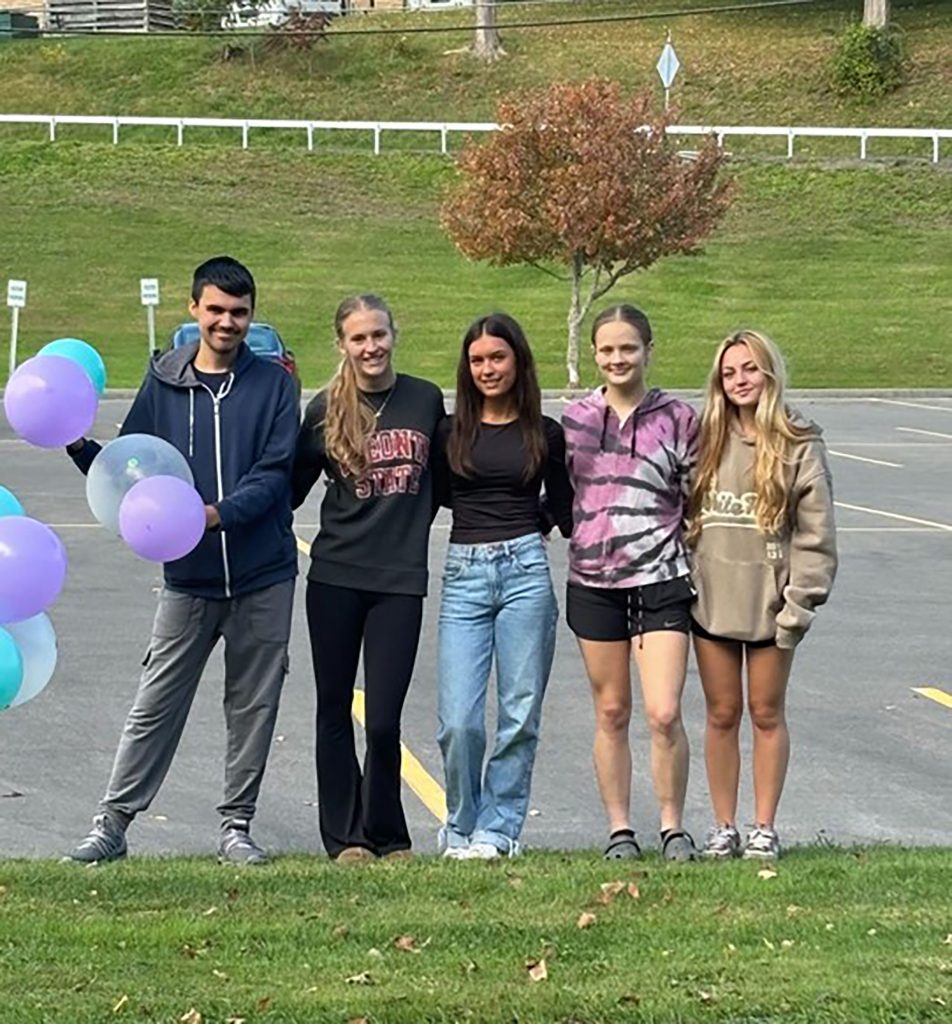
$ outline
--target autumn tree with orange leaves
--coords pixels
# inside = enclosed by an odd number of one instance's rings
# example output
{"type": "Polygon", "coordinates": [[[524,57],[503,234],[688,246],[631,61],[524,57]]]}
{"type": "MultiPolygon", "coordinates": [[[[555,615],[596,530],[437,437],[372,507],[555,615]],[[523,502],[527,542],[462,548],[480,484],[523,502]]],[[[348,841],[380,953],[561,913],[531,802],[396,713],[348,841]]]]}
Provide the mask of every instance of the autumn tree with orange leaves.
{"type": "Polygon", "coordinates": [[[724,154],[711,137],[691,160],[680,156],[665,130],[673,115],[656,111],[647,92],[626,98],[615,83],[594,78],[582,84],[557,83],[529,96],[505,98],[498,104],[497,121],[502,127],[486,141],[469,143],[456,162],[459,176],[443,203],[441,220],[457,247],[466,257],[499,266],[530,264],[571,282],[566,363],[569,387],[579,384],[579,338],[581,325],[591,306],[624,276],[651,265],[664,256],[698,252],[700,241],[718,225],[730,202],[733,185],[721,176],[724,154]]]}

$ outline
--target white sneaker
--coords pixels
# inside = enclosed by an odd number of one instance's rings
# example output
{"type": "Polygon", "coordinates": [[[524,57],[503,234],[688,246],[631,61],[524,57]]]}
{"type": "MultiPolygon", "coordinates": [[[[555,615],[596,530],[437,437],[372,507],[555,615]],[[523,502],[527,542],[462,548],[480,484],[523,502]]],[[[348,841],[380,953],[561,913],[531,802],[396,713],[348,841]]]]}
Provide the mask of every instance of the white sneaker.
{"type": "Polygon", "coordinates": [[[445,859],[456,860],[461,860],[470,859],[471,855],[471,846],[454,846],[452,847],[446,847],[443,851],[441,856],[445,859]]]}
{"type": "MultiPolygon", "coordinates": [[[[449,840],[449,835],[447,827],[443,826],[438,830],[437,842],[438,850],[441,856],[448,859],[461,860],[469,858],[470,843],[467,837],[462,844],[456,845],[450,845],[449,840]]],[[[458,841],[461,837],[457,834],[453,834],[458,841]]]]}
{"type": "Polygon", "coordinates": [[[764,825],[757,825],[749,832],[743,854],[743,859],[768,860],[777,860],[781,853],[780,841],[777,832],[771,827],[764,825]]]}
{"type": "Polygon", "coordinates": [[[466,859],[489,860],[497,859],[501,857],[501,852],[495,844],[488,842],[478,842],[470,845],[466,859]]]}

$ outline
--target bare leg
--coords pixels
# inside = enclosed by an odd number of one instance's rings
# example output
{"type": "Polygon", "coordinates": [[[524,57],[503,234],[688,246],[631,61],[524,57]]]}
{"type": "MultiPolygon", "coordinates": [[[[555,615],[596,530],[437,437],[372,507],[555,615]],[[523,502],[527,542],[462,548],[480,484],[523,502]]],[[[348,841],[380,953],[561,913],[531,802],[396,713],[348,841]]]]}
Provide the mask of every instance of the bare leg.
{"type": "Polygon", "coordinates": [[[794,651],[773,647],[748,650],[748,701],[753,730],[753,764],[756,824],[773,826],[786,775],[789,758],[790,745],[785,713],[786,690],[794,651]]]}
{"type": "Polygon", "coordinates": [[[628,735],[632,704],[628,641],[600,642],[579,639],[579,645],[592,688],[596,723],[593,754],[597,780],[611,832],[630,828],[631,756],[628,735]]]}
{"type": "Polygon", "coordinates": [[[694,645],[699,672],[706,703],[705,753],[708,782],[715,821],[718,825],[736,826],[737,804],[740,766],[739,729],[743,711],[743,683],[742,678],[743,646],[738,642],[729,641],[721,642],[694,637],[694,645]]]}
{"type": "Polygon", "coordinates": [[[681,829],[689,767],[689,747],[681,716],[681,697],[686,675],[688,638],[686,634],[673,631],[650,632],[631,642],[641,681],[645,715],[651,732],[651,764],[655,790],[659,805],[661,831],[681,829]]]}

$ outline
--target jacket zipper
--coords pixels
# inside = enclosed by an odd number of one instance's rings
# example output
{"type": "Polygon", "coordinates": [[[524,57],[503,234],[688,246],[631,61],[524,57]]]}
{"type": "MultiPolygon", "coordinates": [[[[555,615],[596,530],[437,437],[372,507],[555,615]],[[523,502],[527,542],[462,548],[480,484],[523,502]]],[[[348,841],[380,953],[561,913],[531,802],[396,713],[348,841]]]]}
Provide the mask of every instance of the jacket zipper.
{"type": "MultiPolygon", "coordinates": [[[[209,393],[213,402],[215,452],[216,464],[217,500],[222,501],[224,497],[221,449],[221,430],[220,405],[222,398],[203,383],[202,385],[209,393]]],[[[221,531],[220,535],[223,566],[225,598],[231,598],[230,571],[228,557],[227,540],[225,532],[221,531]]]]}

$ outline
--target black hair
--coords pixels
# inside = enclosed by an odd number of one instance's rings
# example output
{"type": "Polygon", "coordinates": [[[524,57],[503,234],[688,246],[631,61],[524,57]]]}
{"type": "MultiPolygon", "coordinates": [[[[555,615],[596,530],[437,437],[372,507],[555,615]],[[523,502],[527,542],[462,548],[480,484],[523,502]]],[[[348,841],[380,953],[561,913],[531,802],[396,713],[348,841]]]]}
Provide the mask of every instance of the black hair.
{"type": "Polygon", "coordinates": [[[255,305],[256,295],[256,287],[252,274],[244,265],[234,258],[224,255],[211,258],[200,265],[194,271],[191,294],[193,301],[198,302],[206,286],[211,285],[234,297],[250,296],[252,309],[255,305]]]}
{"type": "Polygon", "coordinates": [[[512,393],[527,458],[524,480],[528,482],[536,475],[546,456],[546,442],[541,409],[541,394],[532,352],[523,330],[516,320],[507,314],[498,312],[477,319],[470,325],[463,338],[457,371],[457,387],[453,426],[448,445],[448,461],[453,471],[465,477],[471,476],[473,469],[471,452],[476,441],[481,420],[483,396],[474,382],[469,363],[469,347],[485,334],[503,339],[513,351],[516,363],[516,375],[512,393]]]}

